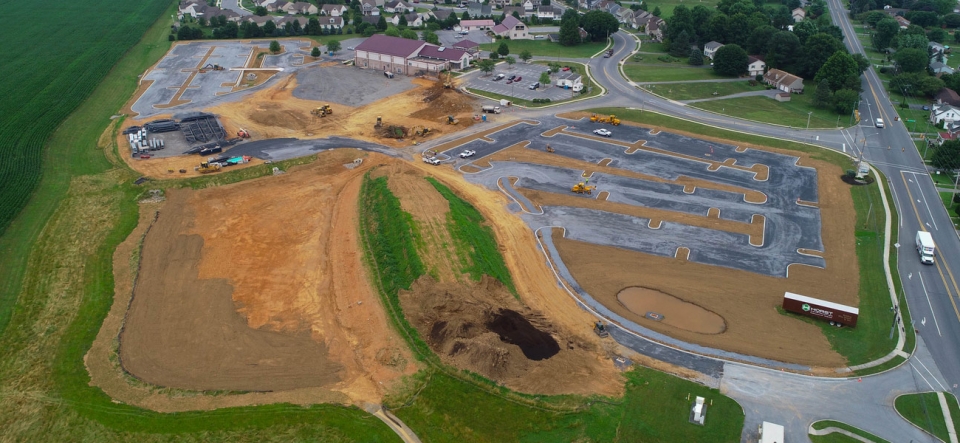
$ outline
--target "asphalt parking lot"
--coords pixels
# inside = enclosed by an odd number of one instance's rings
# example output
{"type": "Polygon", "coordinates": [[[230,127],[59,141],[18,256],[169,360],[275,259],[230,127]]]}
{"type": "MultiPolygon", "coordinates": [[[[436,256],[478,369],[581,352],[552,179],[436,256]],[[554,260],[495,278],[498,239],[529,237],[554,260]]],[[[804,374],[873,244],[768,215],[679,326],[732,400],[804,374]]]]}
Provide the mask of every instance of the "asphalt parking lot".
{"type": "Polygon", "coordinates": [[[468,40],[482,44],[493,42],[492,38],[486,35],[486,31],[471,31],[466,35],[461,36],[458,32],[454,31],[439,30],[436,33],[442,46],[451,47],[455,47],[456,44],[464,40],[468,40]]]}
{"type": "MultiPolygon", "coordinates": [[[[559,101],[569,99],[575,95],[572,91],[553,86],[542,86],[537,90],[530,90],[529,86],[538,81],[541,73],[549,69],[544,65],[517,63],[511,67],[505,63],[500,63],[491,75],[478,75],[469,79],[466,86],[468,88],[526,100],[541,99],[549,99],[553,101],[559,101]],[[523,79],[519,82],[507,83],[510,76],[517,75],[523,79]],[[505,74],[505,78],[498,81],[493,81],[498,74],[505,74]]],[[[552,76],[551,81],[555,81],[552,76]]]]}
{"type": "Polygon", "coordinates": [[[402,93],[415,87],[412,81],[413,77],[398,75],[391,79],[385,77],[381,71],[370,69],[362,69],[352,66],[340,66],[312,67],[302,69],[297,72],[297,85],[293,92],[294,96],[302,99],[337,103],[355,107],[365,105],[389,96],[402,93]]]}

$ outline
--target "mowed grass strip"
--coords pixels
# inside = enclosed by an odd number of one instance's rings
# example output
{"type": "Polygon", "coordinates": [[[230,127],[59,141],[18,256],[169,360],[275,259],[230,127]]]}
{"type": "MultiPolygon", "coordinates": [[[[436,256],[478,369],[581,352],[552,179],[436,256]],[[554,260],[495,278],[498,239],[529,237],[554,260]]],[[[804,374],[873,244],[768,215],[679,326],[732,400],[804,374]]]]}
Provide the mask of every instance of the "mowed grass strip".
{"type": "MultiPolygon", "coordinates": [[[[648,64],[632,62],[628,62],[623,65],[623,70],[626,76],[631,80],[638,83],[651,82],[668,82],[694,80],[702,80],[725,79],[729,78],[715,73],[713,69],[709,67],[698,67],[679,64],[648,64]]],[[[643,57],[654,57],[656,56],[647,55],[643,57]]]]}
{"type": "Polygon", "coordinates": [[[514,57],[520,63],[519,56],[524,50],[528,50],[535,56],[561,58],[589,58],[601,51],[607,46],[607,42],[587,42],[574,46],[566,46],[544,39],[542,40],[505,40],[480,45],[481,49],[485,51],[497,51],[501,43],[506,43],[509,49],[509,55],[514,57]]]}
{"type": "Polygon", "coordinates": [[[488,275],[500,281],[516,296],[516,289],[509,271],[499,250],[495,235],[483,216],[476,208],[462,199],[447,187],[432,177],[426,178],[449,203],[450,210],[448,214],[448,229],[457,245],[458,253],[468,258],[466,265],[464,269],[474,281],[479,281],[484,274],[488,275]]]}
{"type": "MultiPolygon", "coordinates": [[[[904,418],[920,428],[930,433],[943,441],[950,442],[947,424],[944,419],[943,412],[936,392],[925,392],[927,393],[907,394],[897,397],[895,401],[895,408],[904,418]]],[[[951,393],[945,393],[948,406],[953,414],[960,412],[956,399],[951,393]]],[[[952,415],[955,429],[960,426],[957,415],[952,415]]]]}
{"type": "MultiPolygon", "coordinates": [[[[855,427],[848,425],[844,423],[830,420],[824,420],[813,423],[813,428],[817,430],[821,430],[832,427],[842,429],[870,440],[876,443],[891,443],[886,440],[878,437],[870,433],[855,427]]],[[[813,435],[809,435],[810,440],[814,443],[858,443],[861,441],[839,433],[833,433],[821,436],[813,435]]]]}
{"type": "Polygon", "coordinates": [[[765,89],[765,86],[761,84],[751,86],[748,81],[738,81],[736,82],[712,82],[690,83],[659,84],[651,90],[666,98],[676,100],[688,100],[718,98],[729,95],[746,92],[761,91],[765,89]]]}
{"type": "MultiPolygon", "coordinates": [[[[874,184],[867,186],[852,186],[850,190],[857,214],[856,249],[860,270],[859,308],[860,312],[857,328],[837,328],[827,323],[788,313],[784,314],[802,321],[807,321],[820,327],[834,349],[847,358],[849,365],[858,365],[881,358],[893,350],[897,342],[896,335],[890,340],[889,335],[893,320],[892,306],[883,265],[883,235],[885,218],[878,186],[874,184]]],[[[588,110],[602,115],[614,114],[623,120],[636,122],[666,130],[674,129],[735,142],[741,142],[809,153],[812,158],[829,162],[848,170],[853,167],[851,159],[838,152],[798,142],[736,132],[676,118],[654,112],[620,108],[598,108],[588,110]]],[[[910,324],[910,315],[905,302],[902,298],[899,304],[903,324],[910,324]]],[[[915,342],[914,331],[906,327],[906,350],[911,350],[915,342]]],[[[897,273],[893,271],[894,289],[900,294],[901,284],[897,273]]],[[[861,375],[871,374],[889,365],[857,371],[861,375]]],[[[896,254],[890,254],[890,270],[897,269],[896,254]]],[[[891,211],[892,227],[897,223],[896,213],[891,211]]],[[[891,242],[897,241],[895,228],[891,234],[891,242]]],[[[887,200],[892,202],[890,191],[886,189],[887,200]]]]}
{"type": "MultiPolygon", "coordinates": [[[[809,93],[806,94],[792,94],[789,102],[779,102],[769,97],[763,96],[742,97],[694,103],[689,106],[709,111],[738,118],[798,128],[807,128],[808,114],[810,113],[809,128],[836,128],[838,124],[845,126],[850,124],[848,116],[840,116],[830,109],[825,109],[814,107],[812,102],[814,95],[809,93]]],[[[661,89],[659,84],[656,93],[661,89]]]]}

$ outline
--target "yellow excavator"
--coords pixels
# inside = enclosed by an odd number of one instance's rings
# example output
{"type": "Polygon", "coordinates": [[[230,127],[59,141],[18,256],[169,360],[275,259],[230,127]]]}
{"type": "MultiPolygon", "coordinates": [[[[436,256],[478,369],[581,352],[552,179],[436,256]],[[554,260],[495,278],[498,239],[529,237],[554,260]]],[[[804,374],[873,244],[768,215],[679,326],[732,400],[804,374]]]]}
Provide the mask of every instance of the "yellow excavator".
{"type": "Polygon", "coordinates": [[[430,129],[423,126],[417,125],[419,126],[415,126],[411,129],[411,133],[417,136],[425,137],[429,134],[431,130],[430,129]]]}
{"type": "Polygon", "coordinates": [[[319,107],[311,111],[312,115],[320,117],[325,117],[326,115],[330,115],[334,112],[329,104],[324,105],[319,107]]]}
{"type": "Polygon", "coordinates": [[[572,187],[571,191],[578,194],[585,194],[592,195],[592,192],[595,188],[595,186],[586,185],[583,181],[572,187]]]}
{"type": "Polygon", "coordinates": [[[213,163],[211,164],[206,162],[202,162],[199,166],[195,167],[195,170],[203,174],[211,173],[219,171],[221,168],[221,163],[213,163]]]}

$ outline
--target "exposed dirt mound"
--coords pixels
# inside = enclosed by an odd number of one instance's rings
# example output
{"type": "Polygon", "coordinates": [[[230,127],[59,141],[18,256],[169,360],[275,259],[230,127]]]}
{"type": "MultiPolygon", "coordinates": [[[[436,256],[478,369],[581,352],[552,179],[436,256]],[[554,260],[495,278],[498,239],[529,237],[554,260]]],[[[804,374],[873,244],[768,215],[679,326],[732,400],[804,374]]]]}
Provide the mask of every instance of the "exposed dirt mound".
{"type": "Polygon", "coordinates": [[[424,93],[423,102],[427,104],[421,109],[410,114],[410,117],[428,120],[440,120],[444,123],[447,116],[450,115],[459,116],[461,121],[461,125],[473,123],[470,119],[464,118],[461,114],[468,113],[475,113],[478,111],[476,102],[473,98],[462,93],[454,89],[444,89],[438,82],[438,86],[427,88],[424,93]]]}
{"type": "Polygon", "coordinates": [[[550,394],[573,393],[587,394],[592,389],[583,381],[596,375],[598,353],[595,346],[555,326],[542,315],[524,306],[498,280],[486,276],[478,283],[439,283],[428,277],[424,277],[415,282],[410,291],[401,292],[400,299],[405,314],[433,350],[446,362],[460,368],[476,372],[521,392],[550,394]]]}
{"type": "Polygon", "coordinates": [[[281,108],[278,104],[264,103],[249,114],[249,118],[260,125],[278,127],[295,130],[304,130],[312,123],[308,114],[294,110],[281,108]]]}

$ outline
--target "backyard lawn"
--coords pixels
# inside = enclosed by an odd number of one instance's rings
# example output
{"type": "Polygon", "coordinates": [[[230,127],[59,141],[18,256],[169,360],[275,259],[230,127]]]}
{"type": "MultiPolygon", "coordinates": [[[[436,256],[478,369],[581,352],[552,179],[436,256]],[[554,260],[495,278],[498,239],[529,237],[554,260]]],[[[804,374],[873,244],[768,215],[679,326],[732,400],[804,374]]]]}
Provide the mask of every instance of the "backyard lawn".
{"type": "MultiPolygon", "coordinates": [[[[672,16],[674,8],[679,5],[684,4],[684,0],[651,0],[647,2],[649,11],[653,12],[655,8],[659,7],[661,11],[660,17],[666,19],[672,16]]],[[[718,2],[717,0],[702,0],[698,2],[686,2],[686,6],[691,9],[697,5],[701,5],[705,6],[709,9],[714,9],[718,2]]]]}
{"type": "Polygon", "coordinates": [[[669,99],[678,100],[687,100],[702,99],[725,96],[738,93],[763,90],[765,89],[765,85],[759,84],[755,86],[751,86],[748,81],[739,81],[735,82],[716,82],[694,83],[676,83],[668,84],[650,85],[657,94],[669,99]]]}
{"type": "Polygon", "coordinates": [[[481,49],[485,51],[496,51],[499,47],[501,43],[506,43],[510,51],[510,55],[518,58],[520,53],[525,50],[529,50],[533,56],[552,57],[575,58],[589,58],[601,51],[607,46],[607,42],[588,42],[575,46],[567,47],[545,40],[503,40],[503,41],[485,44],[481,44],[481,49]]]}
{"type": "Polygon", "coordinates": [[[849,118],[836,114],[833,110],[816,108],[812,105],[813,94],[792,94],[789,102],[778,102],[768,97],[757,96],[736,98],[695,103],[690,106],[730,116],[762,122],[806,129],[808,120],[808,113],[812,112],[809,121],[809,128],[836,128],[838,124],[838,116],[840,126],[846,126],[850,124],[849,118]]]}

